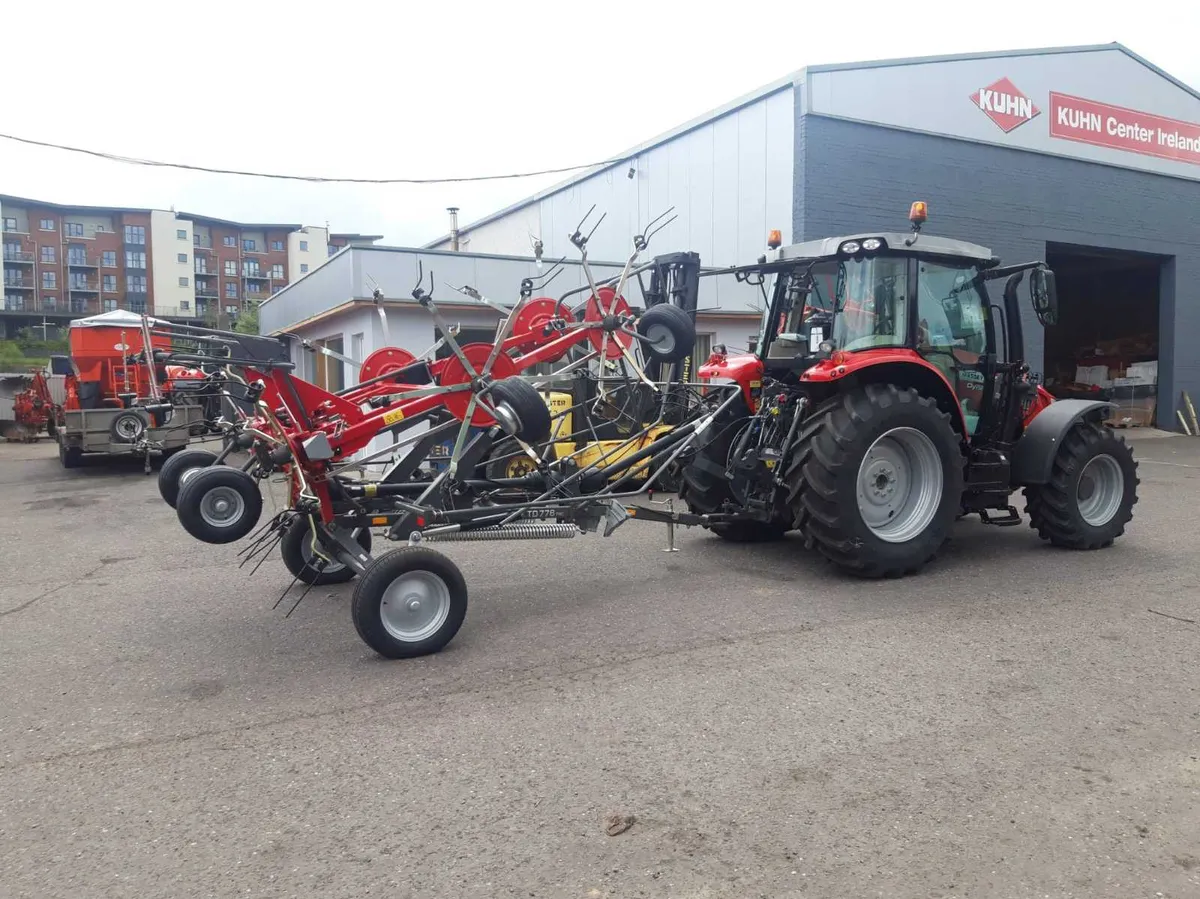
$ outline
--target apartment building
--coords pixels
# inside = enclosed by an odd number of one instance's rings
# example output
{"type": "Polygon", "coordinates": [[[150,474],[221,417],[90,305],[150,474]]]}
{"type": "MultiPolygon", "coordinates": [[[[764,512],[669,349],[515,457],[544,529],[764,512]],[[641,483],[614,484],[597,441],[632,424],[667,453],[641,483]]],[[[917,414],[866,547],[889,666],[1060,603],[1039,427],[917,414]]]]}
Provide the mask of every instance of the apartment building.
{"type": "Polygon", "coordinates": [[[4,302],[0,303],[0,337],[12,336],[27,326],[55,330],[73,319],[120,308],[173,320],[196,321],[227,326],[251,303],[257,303],[308,273],[345,244],[376,241],[380,237],[338,233],[332,246],[328,228],[295,224],[240,223],[191,213],[145,209],[74,206],[0,195],[0,239],[3,249],[4,302]]]}

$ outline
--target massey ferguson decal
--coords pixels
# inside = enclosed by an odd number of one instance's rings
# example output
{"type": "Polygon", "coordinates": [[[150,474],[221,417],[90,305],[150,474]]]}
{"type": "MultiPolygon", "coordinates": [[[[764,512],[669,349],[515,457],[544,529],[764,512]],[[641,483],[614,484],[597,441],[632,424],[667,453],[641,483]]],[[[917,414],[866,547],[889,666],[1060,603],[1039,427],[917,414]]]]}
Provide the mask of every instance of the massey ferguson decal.
{"type": "Polygon", "coordinates": [[[1200,165],[1200,124],[1184,122],[1152,114],[1059,93],[1050,92],[1050,137],[1200,165]]]}
{"type": "Polygon", "coordinates": [[[980,89],[970,96],[971,101],[1000,128],[1006,133],[1031,120],[1040,114],[1040,109],[1006,77],[980,89]]]}

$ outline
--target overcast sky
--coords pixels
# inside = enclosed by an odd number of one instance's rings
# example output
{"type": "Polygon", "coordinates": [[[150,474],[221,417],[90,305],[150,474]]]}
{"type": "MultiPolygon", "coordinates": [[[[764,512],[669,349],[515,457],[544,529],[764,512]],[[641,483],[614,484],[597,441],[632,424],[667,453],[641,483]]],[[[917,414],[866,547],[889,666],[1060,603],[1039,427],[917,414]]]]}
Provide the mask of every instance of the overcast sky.
{"type": "MultiPolygon", "coordinates": [[[[52,6],[9,2],[0,14],[6,87],[0,105],[0,132],[137,157],[223,168],[324,176],[437,178],[540,170],[603,160],[807,64],[1119,41],[1188,84],[1200,85],[1200,54],[1195,53],[1194,4],[1175,0],[1112,5],[1042,2],[850,2],[713,3],[713,16],[693,2],[604,3],[400,2],[154,2],[61,0],[52,6]]],[[[66,203],[168,208],[239,220],[329,224],[333,230],[383,234],[391,245],[419,245],[447,231],[446,206],[459,205],[463,225],[561,180],[563,175],[478,184],[366,186],[288,182],[135,167],[0,140],[0,192],[66,203]]]]}

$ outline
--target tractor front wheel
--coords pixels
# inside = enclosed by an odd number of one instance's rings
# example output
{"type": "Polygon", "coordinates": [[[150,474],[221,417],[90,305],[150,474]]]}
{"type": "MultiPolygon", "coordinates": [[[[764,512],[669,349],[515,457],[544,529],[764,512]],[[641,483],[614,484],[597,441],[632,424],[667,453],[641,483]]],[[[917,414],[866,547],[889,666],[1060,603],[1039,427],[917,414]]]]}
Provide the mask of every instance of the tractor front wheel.
{"type": "Polygon", "coordinates": [[[842,397],[823,413],[806,448],[807,461],[789,469],[789,491],[797,523],[803,528],[806,540],[839,568],[861,577],[897,577],[916,572],[933,558],[946,540],[960,506],[963,487],[963,460],[958,437],[935,401],[911,389],[888,385],[867,385],[842,397]]]}
{"type": "Polygon", "coordinates": [[[1133,506],[1137,503],[1138,465],[1124,439],[1105,426],[1089,422],[1080,422],[1071,429],[1061,442],[1054,461],[1050,479],[1045,485],[1025,486],[1026,513],[1041,538],[1056,546],[1080,550],[1092,550],[1109,546],[1121,535],[1133,515],[1133,506]]]}

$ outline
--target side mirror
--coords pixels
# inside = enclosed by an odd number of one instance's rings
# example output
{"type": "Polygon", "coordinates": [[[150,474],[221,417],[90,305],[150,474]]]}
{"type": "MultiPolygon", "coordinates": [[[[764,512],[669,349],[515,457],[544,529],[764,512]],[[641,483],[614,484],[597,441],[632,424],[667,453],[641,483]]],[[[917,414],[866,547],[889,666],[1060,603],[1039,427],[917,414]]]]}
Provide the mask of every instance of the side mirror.
{"type": "Polygon", "coordinates": [[[1033,270],[1030,275],[1030,290],[1033,308],[1039,320],[1044,327],[1052,327],[1058,323],[1058,303],[1054,273],[1048,269],[1039,268],[1033,270]]]}

